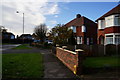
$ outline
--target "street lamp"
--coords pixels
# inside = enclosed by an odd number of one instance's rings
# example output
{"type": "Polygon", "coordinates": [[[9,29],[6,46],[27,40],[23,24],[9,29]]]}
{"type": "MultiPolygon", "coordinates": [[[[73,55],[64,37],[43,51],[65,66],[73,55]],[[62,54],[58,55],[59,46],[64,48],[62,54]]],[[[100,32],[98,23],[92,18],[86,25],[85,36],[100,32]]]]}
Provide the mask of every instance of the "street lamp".
{"type": "MultiPolygon", "coordinates": [[[[24,12],[23,14],[23,35],[24,33],[24,12]]],[[[16,13],[19,13],[19,11],[16,11],[16,13]]]]}

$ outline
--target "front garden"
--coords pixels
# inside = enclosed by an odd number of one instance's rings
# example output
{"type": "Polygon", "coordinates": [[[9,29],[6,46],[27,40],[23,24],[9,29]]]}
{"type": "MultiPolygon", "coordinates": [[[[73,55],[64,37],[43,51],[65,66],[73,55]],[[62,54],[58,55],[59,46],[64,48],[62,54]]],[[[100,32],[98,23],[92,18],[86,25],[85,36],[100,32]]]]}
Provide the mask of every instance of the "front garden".
{"type": "Polygon", "coordinates": [[[120,57],[116,56],[107,56],[103,57],[86,57],[86,58],[83,63],[83,64],[85,67],[94,68],[98,68],[111,67],[120,67],[120,62],[119,64],[120,57]]]}
{"type": "Polygon", "coordinates": [[[24,79],[29,78],[39,78],[43,77],[44,73],[43,72],[44,67],[43,66],[43,58],[41,54],[39,53],[29,53],[31,54],[24,53],[16,54],[18,53],[14,54],[9,54],[9,53],[7,54],[3,54],[2,57],[2,65],[3,63],[2,68],[2,75],[3,79],[6,78],[26,78],[24,79]]]}

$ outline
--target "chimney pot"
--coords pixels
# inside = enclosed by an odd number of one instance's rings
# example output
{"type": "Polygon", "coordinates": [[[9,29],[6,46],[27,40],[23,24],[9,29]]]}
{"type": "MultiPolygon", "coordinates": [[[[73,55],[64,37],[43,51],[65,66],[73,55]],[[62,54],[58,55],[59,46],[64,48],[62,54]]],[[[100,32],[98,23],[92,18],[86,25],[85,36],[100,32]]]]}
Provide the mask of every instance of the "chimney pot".
{"type": "Polygon", "coordinates": [[[82,15],[78,14],[77,13],[76,18],[80,18],[81,16],[82,15]]]}

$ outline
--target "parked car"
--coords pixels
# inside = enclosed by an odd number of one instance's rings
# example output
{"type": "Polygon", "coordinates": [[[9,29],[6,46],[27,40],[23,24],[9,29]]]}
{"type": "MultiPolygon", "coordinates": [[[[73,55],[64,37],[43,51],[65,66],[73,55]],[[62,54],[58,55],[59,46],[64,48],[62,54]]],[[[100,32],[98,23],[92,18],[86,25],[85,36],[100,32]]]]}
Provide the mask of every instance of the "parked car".
{"type": "Polygon", "coordinates": [[[53,44],[53,41],[51,40],[47,40],[45,41],[49,44],[53,44]]]}
{"type": "Polygon", "coordinates": [[[32,42],[36,42],[34,43],[40,42],[40,40],[35,40],[32,42]]]}

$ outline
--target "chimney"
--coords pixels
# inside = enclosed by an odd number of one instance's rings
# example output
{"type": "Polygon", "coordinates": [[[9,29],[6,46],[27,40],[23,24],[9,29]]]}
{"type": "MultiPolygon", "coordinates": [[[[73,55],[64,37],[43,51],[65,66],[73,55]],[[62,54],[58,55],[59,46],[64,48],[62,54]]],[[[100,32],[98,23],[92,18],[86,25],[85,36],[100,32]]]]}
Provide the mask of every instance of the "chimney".
{"type": "Polygon", "coordinates": [[[80,18],[81,16],[82,15],[78,14],[77,13],[76,18],[80,18]]]}

